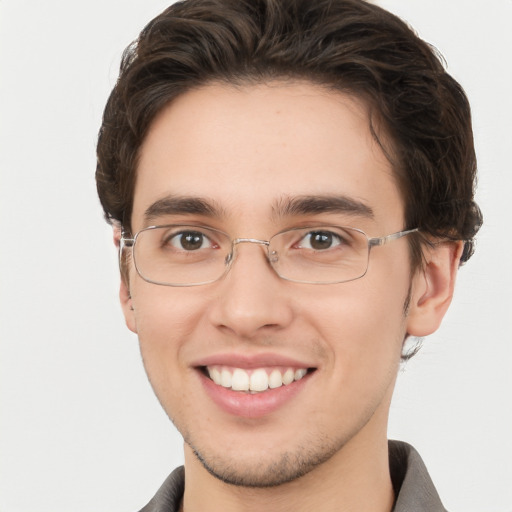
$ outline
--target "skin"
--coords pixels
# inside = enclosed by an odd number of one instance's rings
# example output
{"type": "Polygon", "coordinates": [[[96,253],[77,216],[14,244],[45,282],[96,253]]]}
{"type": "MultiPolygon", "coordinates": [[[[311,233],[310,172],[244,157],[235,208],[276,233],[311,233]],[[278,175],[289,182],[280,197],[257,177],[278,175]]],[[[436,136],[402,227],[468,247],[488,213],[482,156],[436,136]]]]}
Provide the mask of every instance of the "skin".
{"type": "MultiPolygon", "coordinates": [[[[368,273],[361,279],[342,284],[318,285],[294,283],[280,279],[270,267],[261,246],[246,243],[237,247],[236,260],[229,273],[214,283],[196,287],[175,288],[150,284],[140,278],[130,262],[127,282],[121,283],[121,300],[128,327],[138,335],[146,372],[162,405],[185,439],[186,483],[183,510],[314,510],[390,511],[394,498],[389,475],[386,430],[390,403],[405,335],[425,336],[437,328],[451,300],[461,243],[441,244],[425,252],[426,266],[412,274],[406,238],[372,250],[368,273]],[[273,412],[258,418],[245,418],[223,412],[206,393],[194,363],[199,358],[225,353],[251,355],[269,352],[303,361],[316,369],[297,395],[273,412]],[[403,307],[410,292],[410,304],[406,314],[403,307]]],[[[267,240],[280,230],[307,223],[342,224],[362,229],[370,236],[383,236],[403,229],[403,202],[389,164],[370,134],[366,107],[355,99],[308,83],[276,83],[236,87],[214,84],[184,94],[163,110],[153,123],[140,152],[132,221],[133,233],[149,225],[143,214],[149,206],[168,194],[201,197],[223,210],[213,217],[195,213],[151,218],[151,224],[178,222],[206,225],[226,232],[232,237],[248,237],[267,240]],[[334,194],[349,197],[372,208],[373,217],[332,213],[275,216],[275,205],[280,201],[305,195],[325,196],[334,194]]]]}

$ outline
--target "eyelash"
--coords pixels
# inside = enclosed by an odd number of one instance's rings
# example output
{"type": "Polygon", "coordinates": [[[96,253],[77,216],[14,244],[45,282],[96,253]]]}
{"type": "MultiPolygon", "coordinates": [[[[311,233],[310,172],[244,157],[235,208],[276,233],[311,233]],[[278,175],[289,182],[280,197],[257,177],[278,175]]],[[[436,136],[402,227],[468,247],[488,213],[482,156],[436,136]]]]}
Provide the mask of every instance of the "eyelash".
{"type": "MultiPolygon", "coordinates": [[[[211,235],[199,229],[182,230],[179,231],[166,233],[162,238],[161,243],[162,248],[169,247],[186,252],[192,252],[202,249],[212,249],[219,248],[222,244],[214,241],[211,235]],[[191,244],[188,248],[183,245],[188,242],[191,244]],[[208,243],[208,247],[204,246],[208,243]]],[[[322,252],[342,246],[346,246],[350,245],[348,237],[344,237],[333,231],[324,229],[322,230],[313,229],[304,233],[300,233],[300,237],[288,245],[292,248],[310,250],[322,252]],[[327,247],[321,247],[327,242],[327,247]],[[320,237],[316,241],[315,237],[320,237]]]]}
{"type": "Polygon", "coordinates": [[[345,239],[338,234],[334,232],[325,230],[308,231],[298,242],[298,247],[304,247],[301,243],[302,241],[307,239],[310,246],[308,249],[317,250],[322,250],[312,246],[312,240],[314,236],[320,235],[326,238],[335,245],[330,244],[329,249],[336,246],[343,245],[346,243],[345,239]]]}
{"type": "Polygon", "coordinates": [[[204,248],[203,245],[205,241],[209,241],[210,248],[214,248],[220,246],[217,244],[207,234],[200,230],[180,230],[182,231],[172,232],[165,235],[162,240],[162,246],[170,246],[174,247],[179,250],[186,250],[183,246],[183,242],[187,236],[192,237],[201,237],[201,245],[193,250],[204,248]],[[177,243],[182,245],[182,247],[178,247],[172,242],[177,240],[177,243]]]}

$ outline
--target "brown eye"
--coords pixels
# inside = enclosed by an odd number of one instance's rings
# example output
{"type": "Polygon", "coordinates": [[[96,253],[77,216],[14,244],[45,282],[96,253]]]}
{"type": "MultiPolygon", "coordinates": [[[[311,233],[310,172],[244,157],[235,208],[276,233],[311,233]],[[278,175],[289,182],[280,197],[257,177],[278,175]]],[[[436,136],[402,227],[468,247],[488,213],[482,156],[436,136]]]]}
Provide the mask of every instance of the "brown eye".
{"type": "Polygon", "coordinates": [[[325,231],[311,231],[301,240],[299,244],[301,248],[311,249],[319,251],[330,249],[335,246],[340,245],[341,241],[339,236],[331,232],[325,231]]]}
{"type": "Polygon", "coordinates": [[[169,239],[169,244],[178,249],[188,251],[193,251],[201,249],[210,247],[211,245],[210,241],[203,233],[199,232],[191,231],[177,233],[169,239]]]}
{"type": "Polygon", "coordinates": [[[316,250],[329,249],[332,245],[333,241],[333,237],[331,233],[325,233],[320,232],[316,233],[312,233],[310,236],[310,243],[312,248],[316,250]]]}

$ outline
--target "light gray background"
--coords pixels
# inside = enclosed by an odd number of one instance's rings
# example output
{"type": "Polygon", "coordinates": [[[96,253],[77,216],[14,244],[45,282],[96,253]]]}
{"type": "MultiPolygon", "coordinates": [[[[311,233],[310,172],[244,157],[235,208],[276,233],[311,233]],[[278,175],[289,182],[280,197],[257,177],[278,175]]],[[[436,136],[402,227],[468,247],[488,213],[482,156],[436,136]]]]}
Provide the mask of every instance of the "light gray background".
{"type": "MultiPolygon", "coordinates": [[[[114,83],[122,49],[137,35],[142,26],[168,4],[162,0],[111,0],[80,2],[65,0],[0,0],[0,170],[1,370],[0,511],[5,512],[111,512],[137,510],[149,499],[171,469],[182,461],[180,440],[153,396],[141,367],[136,338],[125,328],[117,299],[118,278],[110,231],[103,222],[94,184],[96,135],[106,97],[114,83]]],[[[425,39],[437,46],[447,58],[449,71],[463,84],[472,102],[480,173],[479,199],[486,219],[474,258],[460,273],[455,300],[441,330],[427,339],[420,354],[402,370],[391,413],[390,437],[407,440],[420,449],[447,507],[453,512],[512,511],[511,318],[512,314],[511,169],[511,100],[512,0],[383,0],[379,3],[409,21],[425,39]]]]}

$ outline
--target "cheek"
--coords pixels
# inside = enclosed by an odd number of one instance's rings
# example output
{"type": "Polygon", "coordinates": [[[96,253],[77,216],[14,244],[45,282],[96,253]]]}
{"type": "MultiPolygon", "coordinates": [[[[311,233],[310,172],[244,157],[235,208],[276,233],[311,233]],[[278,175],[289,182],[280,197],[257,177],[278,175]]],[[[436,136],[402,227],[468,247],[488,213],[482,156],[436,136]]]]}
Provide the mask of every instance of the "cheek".
{"type": "Polygon", "coordinates": [[[167,345],[170,340],[181,339],[188,336],[204,310],[206,299],[196,292],[196,288],[175,288],[155,285],[142,282],[132,292],[132,300],[139,337],[143,343],[149,340],[156,345],[167,345]]]}
{"type": "Polygon", "coordinates": [[[384,294],[382,287],[376,286],[375,280],[362,280],[341,284],[338,292],[334,290],[312,305],[307,314],[310,323],[314,325],[330,356],[327,363],[333,372],[337,385],[355,387],[359,386],[360,391],[374,383],[385,380],[398,368],[402,346],[406,331],[406,325],[404,313],[404,303],[407,297],[408,285],[405,281],[396,284],[384,294]]]}
{"type": "Polygon", "coordinates": [[[183,350],[201,320],[204,309],[204,300],[200,300],[196,294],[193,301],[189,290],[169,288],[143,284],[132,291],[132,301],[142,357],[147,374],[158,396],[158,390],[169,388],[169,384],[180,379],[181,372],[187,369],[182,357],[183,350]]]}
{"type": "Polygon", "coordinates": [[[369,281],[360,280],[327,289],[316,295],[312,293],[297,298],[297,303],[310,304],[301,308],[301,329],[306,332],[313,332],[313,342],[324,357],[322,371],[318,376],[322,392],[310,406],[309,413],[305,419],[304,428],[314,432],[320,423],[322,428],[340,433],[347,432],[351,425],[360,428],[375,414],[385,414],[399,367],[402,341],[405,331],[405,320],[403,314],[403,301],[407,293],[396,290],[389,296],[383,296],[382,290],[369,281]]]}

